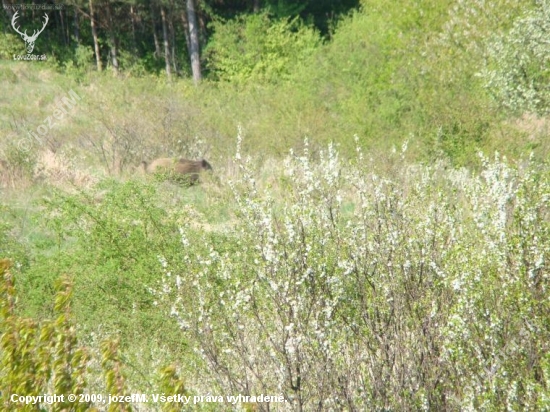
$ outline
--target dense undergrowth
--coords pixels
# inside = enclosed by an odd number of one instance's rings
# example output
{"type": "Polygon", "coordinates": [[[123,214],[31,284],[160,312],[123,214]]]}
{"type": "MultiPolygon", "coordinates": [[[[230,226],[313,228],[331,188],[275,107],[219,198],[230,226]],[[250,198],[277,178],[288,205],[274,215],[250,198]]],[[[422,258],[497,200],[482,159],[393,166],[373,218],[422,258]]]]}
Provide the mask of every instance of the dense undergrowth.
{"type": "MultiPolygon", "coordinates": [[[[548,408],[549,360],[548,260],[550,256],[550,177],[548,165],[530,161],[514,166],[503,158],[484,159],[480,174],[451,168],[443,162],[428,167],[406,163],[404,152],[391,155],[383,168],[360,151],[350,164],[342,163],[334,146],[320,152],[318,161],[313,161],[306,141],[304,152],[288,156],[283,165],[273,168],[269,185],[255,180],[259,173],[251,161],[237,155],[238,177],[228,185],[232,193],[231,225],[208,225],[208,216],[159,194],[174,187],[157,188],[149,183],[110,181],[101,187],[102,199],[78,194],[57,194],[46,200],[42,214],[50,214],[48,234],[72,245],[55,251],[55,264],[44,255],[19,277],[23,290],[33,288],[48,266],[53,273],[73,273],[75,286],[74,317],[85,342],[93,346],[106,337],[120,334],[126,343],[129,388],[151,386],[151,371],[161,363],[179,362],[189,394],[283,395],[287,401],[282,410],[390,409],[405,410],[485,410],[500,409],[543,410],[548,408]]],[[[200,201],[194,206],[205,211],[221,205],[207,207],[200,201]]],[[[29,295],[20,302],[30,309],[29,295]]],[[[92,368],[87,379],[97,381],[92,368]]]]}

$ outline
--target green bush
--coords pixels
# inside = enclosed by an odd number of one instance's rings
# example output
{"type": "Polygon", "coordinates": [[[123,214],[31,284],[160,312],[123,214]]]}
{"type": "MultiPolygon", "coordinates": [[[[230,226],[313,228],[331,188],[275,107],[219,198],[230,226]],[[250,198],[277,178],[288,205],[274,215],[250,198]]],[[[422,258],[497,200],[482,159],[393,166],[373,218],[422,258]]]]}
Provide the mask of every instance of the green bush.
{"type": "Polygon", "coordinates": [[[0,203],[0,214],[3,218],[0,222],[0,255],[13,261],[18,270],[23,270],[28,268],[30,259],[29,256],[29,251],[25,245],[15,236],[15,230],[16,224],[11,221],[13,216],[15,215],[15,211],[6,205],[0,203]]]}
{"type": "MultiPolygon", "coordinates": [[[[33,410],[50,411],[97,411],[96,406],[104,407],[108,404],[108,411],[132,411],[132,406],[127,403],[108,403],[107,395],[125,396],[129,394],[124,375],[126,366],[121,359],[118,340],[106,340],[101,343],[101,364],[104,373],[106,393],[92,395],[102,397],[97,401],[82,401],[81,395],[90,394],[89,365],[100,360],[91,358],[90,348],[82,346],[77,337],[74,318],[71,309],[73,282],[67,277],[60,278],[57,283],[54,310],[55,319],[38,321],[19,316],[17,305],[18,297],[14,277],[10,272],[11,262],[4,258],[0,263],[0,293],[1,297],[0,314],[0,344],[2,349],[0,357],[0,389],[3,396],[0,411],[31,410],[30,405],[23,402],[12,402],[11,396],[16,395],[20,397],[33,396],[40,400],[32,404],[33,410]],[[46,394],[62,396],[61,400],[43,399],[46,394]],[[69,393],[76,396],[76,402],[68,400],[69,393]]],[[[185,394],[186,390],[183,381],[178,375],[174,364],[160,369],[160,389],[171,394],[185,394]]],[[[173,411],[178,405],[166,404],[162,410],[173,411]]]]}
{"type": "MultiPolygon", "coordinates": [[[[78,345],[70,313],[71,284],[67,279],[60,281],[55,303],[56,319],[41,324],[31,319],[21,318],[16,314],[16,293],[14,279],[9,270],[9,262],[1,259],[0,264],[2,307],[0,323],[2,332],[0,340],[2,349],[0,376],[1,390],[5,394],[1,407],[1,411],[29,410],[27,404],[11,401],[10,396],[15,393],[20,396],[38,396],[46,393],[81,395],[86,386],[85,375],[87,359],[85,350],[78,345]]],[[[63,402],[56,402],[51,410],[59,411],[69,407],[76,411],[89,410],[90,405],[86,403],[72,403],[65,398],[63,402]]],[[[46,404],[45,400],[41,403],[46,404]]]]}
{"type": "Polygon", "coordinates": [[[0,35],[0,59],[12,60],[14,54],[26,54],[24,47],[24,43],[19,36],[11,33],[6,33],[2,32],[0,35]]]}
{"type": "Polygon", "coordinates": [[[74,78],[79,78],[89,72],[93,69],[93,64],[94,52],[92,48],[81,45],[78,45],[74,51],[74,55],[73,59],[67,59],[64,63],[64,70],[66,74],[74,78]]]}
{"type": "MultiPolygon", "coordinates": [[[[153,186],[133,181],[122,183],[106,180],[91,193],[66,194],[60,191],[44,200],[45,214],[49,216],[45,228],[60,246],[55,252],[56,262],[53,266],[56,272],[70,271],[79,273],[75,280],[76,314],[84,330],[92,331],[100,324],[104,333],[120,333],[124,341],[140,335],[140,329],[146,335],[164,322],[163,314],[155,305],[155,297],[149,290],[156,286],[163,272],[159,267],[159,261],[170,260],[179,252],[181,243],[177,225],[185,225],[188,218],[185,210],[166,211],[156,203],[157,194],[153,186]]],[[[45,270],[41,262],[48,265],[51,257],[47,255],[42,257],[33,270],[26,276],[29,282],[40,278],[38,272],[45,270]]],[[[172,335],[166,331],[166,338],[172,335]]],[[[167,323],[163,328],[170,329],[167,323]]]]}
{"type": "Polygon", "coordinates": [[[214,33],[205,52],[209,60],[209,67],[219,79],[238,82],[248,81],[277,83],[288,78],[298,65],[317,48],[320,43],[320,36],[315,30],[304,25],[296,18],[292,20],[283,19],[273,21],[265,14],[243,15],[233,20],[227,21],[215,21],[212,25],[214,33]]]}

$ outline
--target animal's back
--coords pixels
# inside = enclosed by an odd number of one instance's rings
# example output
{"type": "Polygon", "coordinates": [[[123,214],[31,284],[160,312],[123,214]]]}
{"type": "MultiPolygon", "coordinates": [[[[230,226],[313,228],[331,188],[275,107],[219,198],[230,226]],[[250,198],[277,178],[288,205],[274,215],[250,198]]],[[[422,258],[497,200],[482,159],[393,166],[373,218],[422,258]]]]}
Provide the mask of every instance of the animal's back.
{"type": "Polygon", "coordinates": [[[175,160],[170,158],[159,158],[154,160],[146,166],[146,171],[149,173],[163,172],[167,172],[173,170],[175,164],[175,160]]]}
{"type": "Polygon", "coordinates": [[[176,160],[171,158],[157,158],[147,165],[147,162],[142,162],[141,170],[144,170],[148,173],[168,173],[173,175],[172,177],[180,177],[176,180],[186,179],[191,184],[198,182],[199,173],[206,170],[212,170],[211,165],[204,159],[198,161],[181,158],[176,160]]]}

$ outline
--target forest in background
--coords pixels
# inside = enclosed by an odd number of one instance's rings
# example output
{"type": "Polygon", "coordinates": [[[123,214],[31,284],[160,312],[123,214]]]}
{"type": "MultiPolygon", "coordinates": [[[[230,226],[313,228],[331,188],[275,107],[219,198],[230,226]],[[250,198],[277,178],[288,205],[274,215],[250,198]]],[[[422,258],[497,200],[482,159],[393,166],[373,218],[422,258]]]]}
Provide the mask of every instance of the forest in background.
{"type": "MultiPolygon", "coordinates": [[[[213,33],[224,23],[235,18],[261,14],[272,21],[283,20],[298,20],[316,29],[319,35],[329,36],[331,26],[342,15],[359,6],[359,0],[281,1],[266,0],[226,1],[221,0],[207,1],[187,0],[181,1],[103,1],[86,0],[60,3],[52,10],[47,32],[36,42],[62,65],[70,61],[82,64],[84,59],[90,57],[89,51],[93,50],[95,66],[99,71],[110,67],[113,71],[143,71],[156,74],[164,69],[167,76],[188,76],[191,71],[191,59],[209,44],[213,33]]],[[[9,29],[19,3],[5,0],[3,4],[2,22],[4,27],[4,35],[14,32],[9,29]]],[[[42,10],[32,9],[28,10],[22,9],[19,13],[19,22],[23,21],[35,23],[43,17],[42,10]]],[[[196,74],[198,78],[209,71],[208,59],[203,57],[196,74]]],[[[39,2],[34,4],[55,6],[54,2],[39,2]]]]}
{"type": "MultiPolygon", "coordinates": [[[[548,296],[550,273],[550,140],[548,136],[550,0],[484,0],[234,1],[67,1],[61,11],[48,12],[48,22],[36,40],[32,54],[48,56],[45,61],[17,61],[27,45],[13,28],[13,2],[4,0],[0,21],[0,310],[0,393],[34,395],[45,393],[105,394],[166,393],[193,396],[281,394],[285,403],[142,403],[104,405],[101,400],[38,406],[44,410],[281,410],[285,411],[380,410],[548,410],[550,406],[550,306],[548,296]],[[138,174],[140,162],[168,156],[208,160],[214,170],[200,174],[199,184],[188,187],[163,176],[138,174]]],[[[41,10],[20,10],[14,21],[19,31],[38,32],[46,21],[41,10]]],[[[0,410],[28,410],[2,396],[0,410]]]]}

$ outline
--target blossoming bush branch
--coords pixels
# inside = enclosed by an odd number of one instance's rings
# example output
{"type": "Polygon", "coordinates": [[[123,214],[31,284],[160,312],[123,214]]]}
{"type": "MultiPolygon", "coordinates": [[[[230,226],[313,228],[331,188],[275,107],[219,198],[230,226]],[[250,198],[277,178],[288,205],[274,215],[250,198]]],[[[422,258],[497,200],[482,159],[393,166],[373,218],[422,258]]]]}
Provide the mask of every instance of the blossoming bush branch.
{"type": "Polygon", "coordinates": [[[505,159],[482,159],[483,171],[477,175],[447,168],[443,163],[430,166],[409,165],[405,160],[405,146],[388,172],[375,161],[367,161],[359,148],[356,161],[344,165],[332,145],[313,162],[306,140],[303,154],[291,153],[278,174],[277,183],[261,190],[250,161],[237,154],[240,176],[231,186],[239,209],[237,227],[226,236],[223,248],[206,235],[193,246],[186,228],[182,228],[183,260],[188,271],[185,289],[171,278],[165,279],[164,293],[173,303],[172,312],[193,342],[204,367],[197,371],[207,391],[216,389],[248,395],[279,392],[286,397],[288,410],[310,410],[314,408],[364,410],[387,408],[399,410],[431,410],[505,408],[548,408],[549,344],[548,260],[550,256],[549,166],[529,163],[522,168],[510,166],[505,159]]]}

